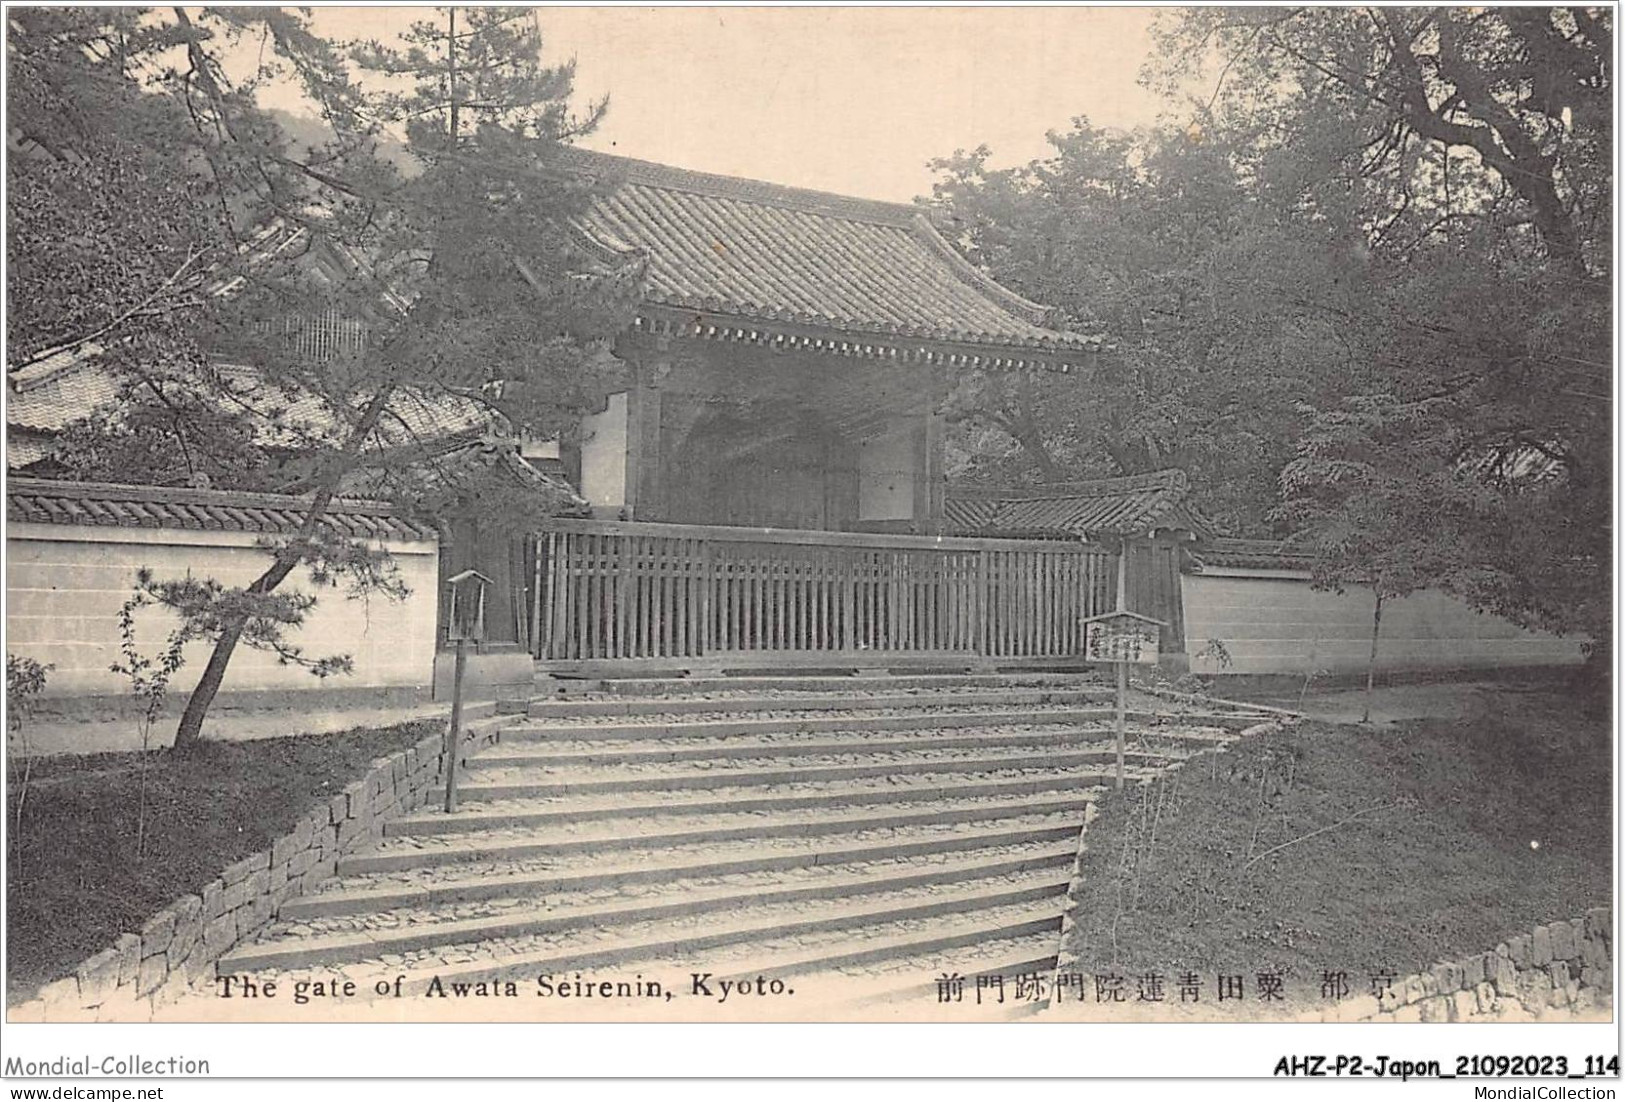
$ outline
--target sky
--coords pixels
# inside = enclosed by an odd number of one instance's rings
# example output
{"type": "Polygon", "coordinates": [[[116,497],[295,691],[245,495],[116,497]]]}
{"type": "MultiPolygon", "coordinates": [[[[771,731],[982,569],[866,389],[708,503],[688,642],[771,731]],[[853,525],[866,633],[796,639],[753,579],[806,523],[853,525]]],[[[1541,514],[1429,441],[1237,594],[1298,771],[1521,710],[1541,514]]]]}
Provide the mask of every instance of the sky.
{"type": "MultiPolygon", "coordinates": [[[[1086,114],[1096,125],[1127,127],[1155,122],[1160,102],[1136,80],[1149,51],[1155,8],[548,7],[539,9],[546,60],[577,59],[576,90],[582,101],[608,94],[612,105],[601,129],[579,144],[598,150],[709,171],[873,198],[906,201],[930,191],[929,160],[986,143],[997,165],[1019,164],[1046,153],[1045,132],[1067,129],[1073,117],[1086,114]]],[[[421,12],[386,7],[317,8],[313,21],[320,32],[335,37],[385,37],[421,12]]]]}

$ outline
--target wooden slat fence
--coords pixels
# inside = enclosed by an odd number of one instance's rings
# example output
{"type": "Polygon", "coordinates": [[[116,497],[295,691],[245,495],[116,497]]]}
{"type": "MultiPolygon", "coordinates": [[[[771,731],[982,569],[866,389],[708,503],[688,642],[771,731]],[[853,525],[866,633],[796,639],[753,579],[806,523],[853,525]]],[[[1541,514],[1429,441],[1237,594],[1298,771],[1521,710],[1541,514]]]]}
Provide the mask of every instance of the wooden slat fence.
{"type": "Polygon", "coordinates": [[[1104,549],[1076,543],[904,536],[592,521],[554,521],[539,539],[533,653],[550,662],[717,658],[745,655],[973,655],[996,659],[1073,657],[1082,651],[1081,620],[1110,607],[1114,599],[1116,558],[1104,549]]]}

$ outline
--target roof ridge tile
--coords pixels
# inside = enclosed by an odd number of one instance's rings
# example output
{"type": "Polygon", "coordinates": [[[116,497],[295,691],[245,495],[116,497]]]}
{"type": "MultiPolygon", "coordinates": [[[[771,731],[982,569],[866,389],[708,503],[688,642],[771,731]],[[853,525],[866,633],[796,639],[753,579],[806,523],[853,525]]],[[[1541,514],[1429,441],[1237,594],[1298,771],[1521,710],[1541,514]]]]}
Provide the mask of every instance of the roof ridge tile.
{"type": "Polygon", "coordinates": [[[920,211],[917,206],[771,182],[754,178],[710,172],[575,147],[564,147],[561,158],[569,169],[629,183],[778,206],[831,217],[857,219],[904,227],[920,211]]]}
{"type": "MultiPolygon", "coordinates": [[[[310,502],[302,497],[242,491],[145,486],[129,484],[82,482],[15,476],[6,479],[7,520],[102,526],[220,530],[287,534],[300,528],[310,502]]],[[[433,526],[401,515],[388,502],[335,496],[322,523],[344,530],[370,529],[393,538],[424,540],[438,538],[433,526]]]]}
{"type": "Polygon", "coordinates": [[[1190,481],[1182,470],[1171,468],[1142,474],[1061,484],[1065,489],[1052,485],[1047,492],[1032,493],[1033,487],[1009,491],[965,489],[947,491],[945,516],[952,531],[982,535],[1036,534],[1045,533],[1093,539],[1097,534],[1131,535],[1163,528],[1185,529],[1202,536],[1210,535],[1212,525],[1189,501],[1190,481]]]}

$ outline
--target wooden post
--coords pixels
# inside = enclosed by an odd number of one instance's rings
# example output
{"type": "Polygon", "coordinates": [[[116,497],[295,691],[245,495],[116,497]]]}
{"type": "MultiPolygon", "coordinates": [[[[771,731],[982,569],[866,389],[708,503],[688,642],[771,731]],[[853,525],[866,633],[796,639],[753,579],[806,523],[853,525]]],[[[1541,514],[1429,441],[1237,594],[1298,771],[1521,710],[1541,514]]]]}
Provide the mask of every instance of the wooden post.
{"type": "Polygon", "coordinates": [[[447,814],[457,810],[456,781],[461,738],[463,690],[467,653],[467,639],[457,639],[456,644],[451,712],[445,742],[446,778],[444,809],[447,814]]]}
{"type": "Polygon", "coordinates": [[[533,565],[531,595],[531,614],[528,630],[529,650],[534,658],[546,657],[543,645],[545,630],[542,620],[543,610],[543,546],[540,534],[533,534],[528,538],[533,555],[533,565]]]}
{"type": "MultiPolygon", "coordinates": [[[[1120,661],[1115,664],[1116,686],[1115,705],[1116,768],[1115,788],[1121,791],[1124,781],[1124,766],[1126,735],[1126,700],[1128,677],[1128,662],[1120,661]]],[[[1122,540],[1119,557],[1117,585],[1117,610],[1126,611],[1128,550],[1128,541],[1126,537],[1122,540]]]]}
{"type": "Polygon", "coordinates": [[[707,539],[699,539],[695,545],[699,553],[698,575],[700,580],[698,596],[699,627],[694,654],[700,657],[709,655],[717,649],[717,634],[713,620],[713,587],[719,588],[713,577],[711,550],[712,542],[707,539]]]}
{"type": "Polygon", "coordinates": [[[1116,677],[1115,714],[1116,763],[1115,789],[1121,790],[1124,785],[1126,729],[1126,699],[1128,675],[1128,662],[1123,662],[1114,662],[1116,677]]]}

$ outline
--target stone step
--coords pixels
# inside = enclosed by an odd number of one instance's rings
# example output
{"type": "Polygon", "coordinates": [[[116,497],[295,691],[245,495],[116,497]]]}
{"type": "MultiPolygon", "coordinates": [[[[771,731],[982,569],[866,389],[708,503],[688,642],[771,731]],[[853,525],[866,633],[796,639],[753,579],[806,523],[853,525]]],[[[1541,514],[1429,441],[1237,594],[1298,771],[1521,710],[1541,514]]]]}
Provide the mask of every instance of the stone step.
{"type": "Polygon", "coordinates": [[[629,884],[658,884],[679,879],[781,871],[960,852],[1001,846],[1076,841],[1083,817],[1074,810],[1065,814],[989,821],[954,831],[924,829],[935,824],[916,825],[913,832],[874,839],[875,832],[847,832],[809,840],[795,839],[793,847],[778,849],[765,846],[762,837],[687,849],[664,847],[607,859],[602,855],[539,870],[522,862],[496,863],[475,872],[449,866],[414,869],[414,880],[345,877],[314,893],[288,900],[279,910],[278,919],[292,921],[310,917],[356,914],[454,902],[512,898],[617,887],[629,884]]]}
{"type": "MultiPolygon", "coordinates": [[[[685,739],[680,746],[658,739],[638,741],[622,740],[600,746],[591,740],[538,744],[495,745],[467,762],[470,772],[519,767],[557,767],[715,760],[756,757],[811,756],[849,752],[918,751],[1054,746],[1112,738],[1111,724],[1101,723],[1088,726],[970,729],[961,734],[943,735],[927,732],[878,737],[865,732],[834,738],[819,733],[754,739],[744,736],[711,740],[685,739]]],[[[1127,732],[1129,746],[1148,741],[1210,745],[1227,743],[1235,736],[1219,732],[1166,732],[1134,728],[1127,732]]]]}
{"type": "Polygon", "coordinates": [[[1081,704],[1112,700],[1113,689],[1105,688],[1034,688],[1018,689],[896,692],[852,690],[844,692],[772,694],[722,691],[686,696],[617,697],[610,699],[533,699],[526,712],[533,719],[553,719],[599,717],[624,717],[657,714],[749,713],[759,711],[803,711],[807,712],[897,708],[974,707],[1048,704],[1081,704]]]}
{"type": "MultiPolygon", "coordinates": [[[[876,778],[894,779],[913,776],[1095,766],[1103,768],[1115,760],[1115,752],[1107,747],[1071,751],[1053,750],[1028,754],[937,756],[922,754],[903,756],[849,755],[850,761],[839,764],[799,764],[769,768],[758,767],[754,758],[728,767],[682,770],[654,762],[638,772],[608,768],[561,773],[515,769],[508,776],[479,774],[459,785],[460,795],[470,803],[535,797],[707,789],[723,786],[769,786],[876,778]]],[[[1133,751],[1125,754],[1126,759],[1144,767],[1167,760],[1165,756],[1133,751]]]]}
{"type": "Polygon", "coordinates": [[[504,829],[479,833],[391,837],[379,840],[370,852],[343,860],[387,858],[386,867],[350,869],[314,889],[411,886],[478,875],[563,874],[614,864],[723,857],[780,855],[812,846],[846,847],[887,842],[914,842],[938,837],[1025,827],[1033,830],[1080,825],[1093,816],[1097,789],[1080,792],[1062,791],[1023,796],[992,796],[936,803],[937,815],[922,815],[919,805],[905,804],[892,811],[859,805],[833,807],[812,812],[748,812],[664,817],[632,824],[609,820],[504,829]]]}
{"type": "Polygon", "coordinates": [[[782,692],[849,692],[944,689],[997,689],[1043,687],[1110,687],[1109,675],[1069,672],[1053,673],[902,673],[873,676],[802,674],[791,673],[726,676],[662,677],[634,677],[585,680],[539,677],[535,683],[538,699],[550,699],[562,693],[591,692],[612,696],[679,696],[711,692],[769,691],[782,692]]]}
{"type": "MultiPolygon", "coordinates": [[[[869,855],[860,860],[841,862],[801,862],[793,866],[717,874],[707,869],[693,876],[672,876],[657,882],[633,879],[616,884],[590,883],[573,887],[570,891],[535,894],[505,894],[477,900],[436,899],[425,905],[409,905],[345,914],[280,918],[266,929],[264,941],[426,928],[456,922],[491,919],[542,911],[554,914],[588,907],[601,910],[628,903],[676,903],[682,915],[681,900],[718,892],[755,893],[814,887],[835,898],[860,891],[939,890],[942,883],[993,876],[1007,876],[1052,866],[1066,843],[1057,837],[1019,839],[945,852],[869,855]],[[859,890],[842,885],[860,883],[859,890]]],[[[627,922],[647,921],[646,916],[634,915],[627,922]]],[[[569,932],[569,924],[547,933],[569,932]]],[[[663,909],[655,918],[674,917],[663,909]]]]}
{"type": "MultiPolygon", "coordinates": [[[[502,862],[580,854],[609,855],[640,849],[746,841],[753,839],[815,838],[860,831],[893,830],[922,825],[969,823],[1026,816],[1086,811],[1098,793],[1079,787],[1046,785],[1019,792],[1000,792],[926,801],[898,811],[850,803],[776,812],[755,811],[703,812],[693,815],[669,815],[642,829],[627,829],[627,823],[614,820],[592,823],[598,830],[584,830],[566,819],[504,831],[387,838],[370,852],[341,857],[337,865],[340,877],[485,861],[502,862]]],[[[895,804],[894,798],[875,802],[895,804]]]]}
{"type": "Polygon", "coordinates": [[[951,705],[918,704],[893,709],[871,708],[855,703],[840,711],[803,711],[791,709],[738,713],[721,707],[696,714],[654,713],[581,722],[571,719],[518,718],[502,728],[501,738],[523,737],[530,741],[557,740],[741,736],[755,734],[858,732],[881,730],[929,730],[946,726],[1005,725],[1018,722],[1054,722],[1062,718],[1093,720],[1112,716],[1109,707],[1069,704],[1035,704],[1019,709],[988,710],[974,706],[959,709],[951,705]]]}
{"type": "Polygon", "coordinates": [[[533,983],[537,975],[569,976],[588,970],[615,967],[618,976],[633,972],[641,961],[656,976],[677,973],[672,961],[759,960],[765,952],[779,955],[780,966],[810,969],[876,961],[894,954],[924,954],[1010,938],[1059,937],[1065,872],[1023,877],[1012,881],[951,886],[925,897],[904,893],[848,899],[814,908],[793,904],[749,908],[728,915],[696,914],[677,921],[645,923],[559,941],[534,936],[452,946],[416,953],[379,955],[359,962],[349,971],[360,979],[384,968],[404,972],[406,991],[420,991],[436,975],[445,983],[514,978],[533,983]]]}
{"type": "MultiPolygon", "coordinates": [[[[1033,769],[1032,758],[1055,764],[1070,761],[1069,755],[1106,754],[1114,765],[1116,741],[1110,729],[1053,728],[1007,728],[945,735],[869,736],[771,736],[750,740],[722,740],[696,747],[684,741],[673,748],[658,741],[597,745],[590,743],[492,748],[489,761],[469,760],[459,782],[460,793],[498,782],[638,782],[653,790],[663,778],[703,774],[714,777],[705,788],[744,787],[737,779],[749,772],[778,772],[893,763],[896,786],[913,786],[957,762],[976,776],[992,771],[1033,769]],[[914,762],[928,771],[921,776],[910,769],[914,762]]],[[[1127,762],[1180,762],[1227,745],[1233,737],[1217,733],[1179,737],[1129,730],[1125,743],[1127,762]]],[[[539,799],[580,801],[584,809],[609,802],[608,795],[583,788],[557,791],[539,799]]],[[[814,790],[791,781],[780,786],[789,794],[814,790]]],[[[694,799],[691,789],[673,786],[671,796],[694,799]]]]}
{"type": "MultiPolygon", "coordinates": [[[[926,784],[899,784],[890,776],[859,778],[847,783],[831,782],[785,793],[770,786],[733,786],[708,792],[654,792],[646,799],[615,799],[616,793],[595,800],[558,798],[508,801],[482,805],[466,805],[455,813],[423,812],[397,818],[382,824],[385,838],[453,834],[612,820],[640,820],[699,815],[833,811],[838,807],[883,804],[933,804],[967,798],[1033,796],[1042,793],[1080,794],[1110,782],[1113,772],[1103,769],[1070,771],[1002,771],[1000,775],[954,783],[926,784]]],[[[1136,769],[1129,774],[1137,779],[1145,773],[1136,769]]]]}
{"type": "MultiPolygon", "coordinates": [[[[1085,676],[830,677],[816,676],[636,680],[594,696],[537,701],[525,719],[504,722],[500,741],[469,761],[456,814],[428,810],[389,821],[372,849],[339,859],[340,878],[286,904],[262,934],[219,960],[218,972],[276,975],[318,968],[371,979],[386,972],[420,996],[431,977],[449,984],[505,979],[533,989],[539,976],[688,982],[690,975],[795,980],[799,1006],[828,1005],[820,1020],[998,1020],[1042,1010],[1054,975],[1065,898],[1083,827],[1115,771],[1110,689],[1085,676]],[[957,1000],[939,1001],[954,977],[964,977],[957,1000]]],[[[1265,716],[1244,707],[1156,714],[1141,697],[1129,712],[1126,778],[1143,781],[1228,742],[1265,716]]],[[[543,1016],[579,1015],[575,1000],[547,999],[543,1016]]],[[[751,1013],[730,1001],[723,1016],[751,1013]]]]}
{"type": "MultiPolygon", "coordinates": [[[[797,1013],[810,1020],[999,1020],[1041,1010],[1054,977],[1065,898],[1082,831],[1115,773],[1112,690],[1091,676],[918,674],[905,677],[829,677],[813,670],[804,675],[677,679],[641,678],[597,686],[594,695],[537,700],[526,717],[503,721],[499,741],[468,761],[458,812],[424,811],[390,820],[372,849],[339,859],[338,878],[284,905],[268,928],[218,961],[218,972],[275,975],[321,968],[371,981],[386,973],[420,997],[432,977],[447,985],[504,979],[534,990],[539,976],[688,983],[691,974],[795,981],[797,1013]],[[938,1001],[954,977],[964,977],[958,999],[938,1001]]],[[[1230,741],[1265,715],[1240,706],[1158,714],[1143,695],[1130,700],[1126,777],[1143,781],[1230,741]]],[[[576,1020],[586,1005],[550,998],[536,1003],[540,1015],[576,1020]]],[[[750,1015],[750,1007],[730,1001],[722,1016],[750,1015]]],[[[704,1018],[703,996],[686,1005],[704,1018]]],[[[769,1019],[784,1012],[758,1001],[769,1019]]]]}
{"type": "MultiPolygon", "coordinates": [[[[1012,711],[922,712],[864,714],[854,713],[833,716],[737,717],[722,719],[663,719],[652,716],[647,722],[606,724],[529,721],[502,727],[500,742],[544,742],[552,740],[598,740],[741,736],[789,733],[934,730],[1043,724],[1072,724],[1110,720],[1115,716],[1112,708],[1043,707],[1012,711]]],[[[1213,726],[1236,731],[1261,721],[1260,716],[1242,713],[1195,713],[1177,717],[1177,726],[1213,726]]],[[[1127,720],[1150,729],[1176,723],[1167,716],[1148,711],[1128,710],[1127,720]]]]}
{"type": "Polygon", "coordinates": [[[851,873],[799,884],[743,892],[735,888],[675,891],[668,897],[630,899],[616,904],[519,910],[488,917],[436,921],[326,935],[270,937],[231,950],[217,963],[217,974],[335,966],[393,953],[528,935],[574,933],[601,936],[623,924],[664,920],[796,903],[796,913],[782,916],[790,924],[810,923],[814,927],[826,919],[805,917],[825,910],[808,903],[826,903],[834,916],[843,915],[854,897],[872,893],[888,897],[890,905],[915,917],[974,909],[987,901],[1014,902],[1053,896],[1058,911],[1076,847],[1057,844],[1045,850],[987,860],[948,862],[911,875],[851,873]],[[914,898],[915,889],[948,884],[970,884],[968,889],[914,898]]]}

